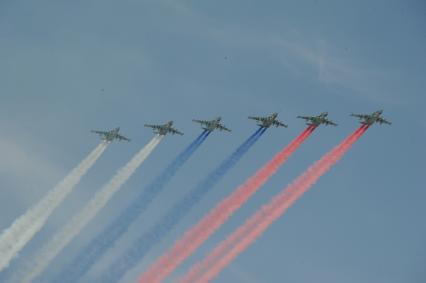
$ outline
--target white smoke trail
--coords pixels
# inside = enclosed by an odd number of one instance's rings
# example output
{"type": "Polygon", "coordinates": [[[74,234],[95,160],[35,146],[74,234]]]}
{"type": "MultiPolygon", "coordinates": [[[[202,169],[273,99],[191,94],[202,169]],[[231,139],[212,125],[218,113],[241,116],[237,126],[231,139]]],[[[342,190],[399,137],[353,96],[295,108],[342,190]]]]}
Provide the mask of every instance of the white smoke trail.
{"type": "Polygon", "coordinates": [[[30,261],[21,268],[16,275],[24,278],[16,281],[22,283],[30,282],[39,275],[73,238],[78,235],[81,231],[96,215],[108,202],[150,154],[160,142],[164,136],[157,135],[128,162],[125,166],[121,168],[109,182],[99,191],[95,195],[82,210],[81,210],[61,229],[37,252],[35,256],[31,257],[30,261]]]}
{"type": "Polygon", "coordinates": [[[5,230],[0,235],[0,271],[9,266],[11,260],[18,255],[20,251],[34,236],[43,226],[56,207],[58,206],[79,182],[81,179],[94,164],[108,146],[108,143],[102,142],[76,167],[53,189],[43,198],[39,202],[29,209],[21,216],[13,222],[11,226],[5,230]]]}

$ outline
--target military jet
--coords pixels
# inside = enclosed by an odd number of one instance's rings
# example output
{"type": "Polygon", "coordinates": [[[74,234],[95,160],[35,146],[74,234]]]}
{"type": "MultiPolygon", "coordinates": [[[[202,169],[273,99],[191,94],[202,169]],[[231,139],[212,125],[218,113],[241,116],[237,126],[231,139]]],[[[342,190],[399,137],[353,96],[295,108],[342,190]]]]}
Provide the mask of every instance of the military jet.
{"type": "Polygon", "coordinates": [[[264,128],[268,128],[272,126],[279,127],[283,127],[287,128],[289,126],[277,120],[278,113],[272,113],[271,115],[264,117],[256,117],[250,116],[247,118],[254,120],[258,122],[257,125],[264,128]]]}
{"type": "Polygon", "coordinates": [[[120,128],[118,127],[109,131],[105,131],[91,130],[91,132],[100,135],[100,136],[103,141],[110,142],[116,139],[120,141],[125,140],[125,141],[129,141],[131,140],[119,134],[119,132],[120,128]]]}
{"type": "Polygon", "coordinates": [[[221,117],[218,117],[212,120],[199,120],[193,119],[192,121],[200,124],[203,129],[212,132],[210,131],[218,130],[222,131],[224,130],[230,132],[232,131],[226,127],[222,124],[220,123],[221,119],[221,117]]]}
{"type": "Polygon", "coordinates": [[[154,133],[161,135],[165,135],[169,133],[183,135],[183,133],[172,127],[173,123],[173,121],[170,121],[165,124],[159,125],[154,125],[146,124],[143,126],[152,128],[154,131],[154,133]]]}
{"type": "Polygon", "coordinates": [[[378,110],[369,115],[367,114],[351,114],[351,116],[359,118],[361,124],[370,126],[371,125],[375,123],[392,125],[391,124],[391,122],[390,122],[385,119],[381,117],[381,115],[383,112],[383,110],[378,110]]]}
{"type": "Polygon", "coordinates": [[[328,116],[328,112],[323,112],[317,116],[297,116],[297,118],[300,118],[306,120],[306,124],[310,126],[314,126],[316,127],[320,125],[320,124],[337,126],[337,124],[333,122],[326,118],[328,116]]]}

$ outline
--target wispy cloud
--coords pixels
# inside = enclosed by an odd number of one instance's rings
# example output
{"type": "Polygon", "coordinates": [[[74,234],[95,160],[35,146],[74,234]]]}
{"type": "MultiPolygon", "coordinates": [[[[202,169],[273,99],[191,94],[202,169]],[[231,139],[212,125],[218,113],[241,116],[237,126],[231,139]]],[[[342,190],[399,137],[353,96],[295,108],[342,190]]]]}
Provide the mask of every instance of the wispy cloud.
{"type": "Polygon", "coordinates": [[[0,141],[0,154],[2,157],[0,161],[0,175],[7,176],[23,186],[28,187],[28,184],[34,182],[47,183],[57,179],[61,174],[61,170],[59,169],[52,163],[36,153],[33,148],[20,144],[17,140],[1,138],[0,141]]]}
{"type": "Polygon", "coordinates": [[[225,21],[202,12],[185,3],[177,3],[170,1],[162,2],[169,10],[190,22],[196,21],[198,25],[189,27],[184,31],[187,35],[210,40],[214,43],[246,50],[250,49],[263,50],[270,56],[274,56],[283,63],[283,67],[296,74],[304,76],[308,80],[313,80],[329,88],[334,88],[333,92],[378,104],[387,104],[391,106],[408,104],[414,102],[409,100],[402,93],[409,77],[395,69],[381,66],[368,61],[367,57],[358,56],[358,57],[329,38],[319,38],[315,35],[309,35],[291,26],[284,30],[263,30],[261,26],[244,26],[235,21],[225,21]],[[306,68],[312,72],[305,72],[306,68]]]}
{"type": "Polygon", "coordinates": [[[393,105],[404,103],[403,97],[395,88],[399,88],[399,77],[395,70],[385,69],[376,67],[368,66],[368,63],[364,61],[356,62],[349,56],[345,57],[334,47],[323,39],[314,45],[310,45],[300,42],[292,40],[281,39],[277,41],[286,51],[298,58],[298,65],[302,61],[311,66],[315,71],[315,79],[319,82],[326,85],[341,87],[343,95],[354,95],[374,102],[385,103],[393,105]]]}

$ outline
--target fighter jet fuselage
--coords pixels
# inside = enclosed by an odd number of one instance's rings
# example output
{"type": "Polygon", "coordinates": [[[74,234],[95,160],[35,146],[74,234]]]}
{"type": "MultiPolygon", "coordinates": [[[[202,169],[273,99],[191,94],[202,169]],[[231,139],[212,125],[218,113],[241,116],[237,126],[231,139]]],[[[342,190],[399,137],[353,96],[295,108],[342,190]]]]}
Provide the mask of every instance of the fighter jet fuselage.
{"type": "Polygon", "coordinates": [[[145,124],[145,127],[149,127],[153,129],[154,133],[158,134],[159,135],[165,135],[169,133],[172,134],[176,134],[183,135],[183,133],[174,128],[173,127],[173,121],[170,121],[165,124],[159,125],[155,125],[145,124]]]}
{"type": "Polygon", "coordinates": [[[307,125],[316,127],[322,124],[326,125],[330,125],[337,126],[337,124],[328,119],[327,120],[328,112],[322,112],[322,113],[316,116],[299,116],[296,118],[300,118],[306,120],[306,123],[307,125]]]}
{"type": "Polygon", "coordinates": [[[356,117],[358,118],[361,124],[370,126],[371,125],[375,123],[392,125],[390,124],[392,123],[388,121],[382,117],[381,116],[383,112],[383,110],[378,110],[369,115],[367,114],[351,114],[351,116],[356,117]]]}
{"type": "Polygon", "coordinates": [[[92,130],[91,132],[95,133],[99,135],[103,141],[110,142],[116,139],[122,141],[120,140],[130,141],[130,139],[119,134],[120,128],[118,127],[108,131],[104,131],[92,130]]]}
{"type": "Polygon", "coordinates": [[[271,115],[263,117],[256,117],[252,116],[248,117],[248,118],[256,121],[258,126],[265,128],[268,128],[272,126],[279,127],[288,127],[287,125],[281,122],[277,119],[278,113],[272,113],[271,115]]]}
{"type": "Polygon", "coordinates": [[[193,119],[193,122],[199,123],[203,129],[211,132],[215,130],[219,130],[222,131],[224,130],[230,132],[231,130],[226,127],[222,124],[221,123],[221,117],[218,117],[212,120],[199,120],[193,119]]]}

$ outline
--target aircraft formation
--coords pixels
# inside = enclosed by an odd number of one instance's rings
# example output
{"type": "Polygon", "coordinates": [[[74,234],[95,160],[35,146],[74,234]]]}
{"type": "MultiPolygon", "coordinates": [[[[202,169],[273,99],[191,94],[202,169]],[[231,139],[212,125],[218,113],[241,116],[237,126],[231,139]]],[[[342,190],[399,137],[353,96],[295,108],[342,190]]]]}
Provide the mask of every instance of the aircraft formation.
{"type": "MultiPolygon", "coordinates": [[[[391,122],[382,117],[383,110],[379,110],[369,114],[351,114],[350,116],[358,118],[361,124],[364,125],[369,126],[375,123],[391,125],[391,122]]],[[[277,127],[282,127],[287,128],[287,125],[277,119],[278,113],[275,112],[268,116],[250,116],[247,118],[256,121],[258,126],[262,128],[268,128],[272,126],[277,127]]],[[[329,126],[327,125],[337,126],[337,124],[326,117],[328,117],[328,112],[323,112],[315,116],[298,116],[296,117],[306,121],[306,125],[316,127],[322,125],[329,126]]],[[[222,117],[218,117],[211,120],[201,120],[193,119],[192,121],[201,125],[202,129],[211,132],[217,130],[231,132],[231,129],[228,128],[221,123],[222,117]]],[[[152,128],[155,134],[162,135],[173,134],[184,135],[184,133],[173,127],[173,121],[170,121],[164,124],[146,124],[143,126],[152,128]]],[[[119,134],[120,128],[118,127],[108,131],[91,130],[91,132],[99,135],[103,141],[110,142],[114,140],[125,141],[130,141],[130,139],[124,136],[119,134]]]]}
{"type": "MultiPolygon", "coordinates": [[[[320,125],[338,126],[328,116],[328,111],[315,116],[296,116],[308,125],[297,137],[284,147],[245,182],[234,190],[203,218],[191,228],[166,252],[141,275],[139,283],[147,283],[160,282],[179,266],[237,210],[264,185],[314,131],[320,125]]],[[[145,232],[136,239],[129,248],[124,250],[100,275],[96,282],[111,283],[118,282],[122,277],[148,254],[151,248],[161,242],[205,195],[234,167],[264,133],[270,127],[285,128],[289,126],[278,119],[278,112],[265,116],[249,116],[259,127],[217,166],[179,200],[145,232]]],[[[150,205],[153,200],[158,197],[177,172],[213,131],[232,131],[222,121],[221,116],[210,120],[192,119],[204,130],[182,152],[178,154],[162,172],[143,190],[95,237],[82,249],[70,264],[65,266],[56,279],[50,282],[78,282],[109,250],[126,233],[132,224],[150,205]]],[[[22,264],[22,272],[10,272],[11,282],[31,283],[43,273],[61,252],[94,218],[121,189],[127,181],[152,153],[166,135],[183,135],[184,133],[174,127],[174,121],[169,121],[164,124],[145,124],[144,126],[152,129],[155,135],[93,195],[83,208],[73,215],[67,223],[53,234],[50,240],[43,244],[34,256],[26,258],[26,262],[22,264]]],[[[344,155],[350,148],[367,130],[373,124],[392,124],[382,116],[384,110],[379,110],[369,114],[350,114],[362,124],[345,139],[311,166],[279,194],[249,219],[248,224],[243,224],[223,242],[223,246],[233,246],[223,250],[221,242],[217,247],[225,266],[229,264],[237,254],[243,251],[262,234],[265,229],[302,195],[344,155]],[[259,225],[252,225],[251,218],[259,225]],[[226,254],[234,250],[238,252],[226,254]]],[[[74,189],[81,179],[95,163],[112,141],[131,141],[116,128],[108,131],[90,130],[103,140],[60,182],[38,202],[15,220],[13,224],[0,233],[0,272],[8,267],[10,263],[41,229],[54,211],[74,189]]],[[[205,261],[201,261],[202,267],[197,269],[198,264],[194,265],[194,273],[191,268],[181,282],[185,283],[202,282],[191,275],[215,277],[220,271],[207,255],[205,261]]],[[[216,258],[216,248],[211,253],[216,258]]]]}

